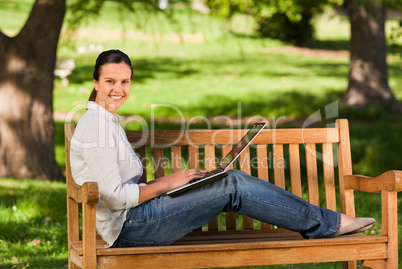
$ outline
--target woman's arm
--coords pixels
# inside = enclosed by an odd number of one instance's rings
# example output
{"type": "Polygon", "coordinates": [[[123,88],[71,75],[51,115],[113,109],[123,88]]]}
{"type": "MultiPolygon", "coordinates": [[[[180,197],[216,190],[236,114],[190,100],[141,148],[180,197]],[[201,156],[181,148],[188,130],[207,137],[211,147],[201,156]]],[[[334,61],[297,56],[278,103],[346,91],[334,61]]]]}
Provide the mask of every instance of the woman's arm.
{"type": "Polygon", "coordinates": [[[141,203],[161,195],[171,190],[179,187],[184,185],[188,183],[192,180],[204,177],[204,173],[202,171],[195,169],[187,169],[185,170],[181,170],[167,176],[161,177],[147,183],[147,185],[140,186],[139,197],[138,203],[141,203]]]}

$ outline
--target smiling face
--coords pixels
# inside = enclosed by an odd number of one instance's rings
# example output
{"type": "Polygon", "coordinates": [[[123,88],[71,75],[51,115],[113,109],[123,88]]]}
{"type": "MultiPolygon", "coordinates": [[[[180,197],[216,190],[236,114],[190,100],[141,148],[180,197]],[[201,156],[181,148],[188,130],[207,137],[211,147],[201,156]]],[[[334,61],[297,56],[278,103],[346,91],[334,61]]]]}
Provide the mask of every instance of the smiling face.
{"type": "Polygon", "coordinates": [[[100,72],[99,80],[94,79],[94,84],[97,94],[95,102],[97,103],[111,113],[115,115],[120,107],[125,103],[129,96],[131,89],[131,69],[126,63],[122,62],[123,63],[110,63],[102,65],[100,72]]]}

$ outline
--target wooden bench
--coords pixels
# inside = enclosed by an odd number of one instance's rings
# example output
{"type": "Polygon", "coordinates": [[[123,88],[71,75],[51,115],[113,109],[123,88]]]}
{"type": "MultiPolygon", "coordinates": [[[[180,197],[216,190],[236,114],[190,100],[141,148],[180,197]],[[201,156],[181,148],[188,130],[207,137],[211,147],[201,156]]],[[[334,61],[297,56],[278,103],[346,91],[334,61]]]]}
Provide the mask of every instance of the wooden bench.
{"type": "MultiPolygon", "coordinates": [[[[75,128],[75,123],[65,123],[66,146],[69,267],[77,268],[210,268],[305,263],[332,262],[342,261],[350,268],[357,268],[356,261],[363,260],[363,265],[373,268],[398,268],[398,247],[397,192],[402,189],[402,171],[389,171],[377,177],[369,177],[353,175],[351,157],[348,121],[343,119],[336,120],[336,127],[322,128],[265,129],[254,141],[253,145],[243,153],[235,168],[258,176],[309,200],[309,202],[355,216],[354,190],[372,193],[381,191],[382,203],[382,235],[371,235],[359,234],[323,239],[303,239],[299,234],[258,222],[244,216],[237,216],[232,212],[221,215],[204,227],[192,232],[171,246],[127,248],[105,248],[105,244],[96,233],[95,222],[95,206],[98,200],[98,187],[96,182],[87,182],[81,187],[75,184],[71,175],[69,156],[70,139],[75,128]],[[82,216],[82,236],[80,232],[80,216],[82,216]]],[[[247,130],[225,130],[147,131],[127,131],[127,135],[135,151],[147,169],[141,181],[146,182],[147,178],[159,177],[183,167],[212,169],[216,163],[207,161],[226,153],[247,130]]]]}

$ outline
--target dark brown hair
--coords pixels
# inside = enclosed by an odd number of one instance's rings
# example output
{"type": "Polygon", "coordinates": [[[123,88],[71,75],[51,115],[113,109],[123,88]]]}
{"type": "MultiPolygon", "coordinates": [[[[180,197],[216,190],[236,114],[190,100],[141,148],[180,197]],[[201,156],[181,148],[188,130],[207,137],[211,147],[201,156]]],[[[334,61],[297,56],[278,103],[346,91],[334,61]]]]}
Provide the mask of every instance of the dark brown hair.
{"type": "MultiPolygon", "coordinates": [[[[130,67],[131,71],[131,75],[132,77],[133,70],[130,58],[124,53],[122,51],[118,50],[109,50],[103,52],[97,57],[96,62],[94,67],[93,78],[94,79],[98,81],[100,76],[101,70],[103,65],[111,63],[122,63],[122,62],[126,64],[130,67]]],[[[89,99],[89,101],[94,101],[96,100],[97,92],[94,87],[91,93],[89,99]]]]}

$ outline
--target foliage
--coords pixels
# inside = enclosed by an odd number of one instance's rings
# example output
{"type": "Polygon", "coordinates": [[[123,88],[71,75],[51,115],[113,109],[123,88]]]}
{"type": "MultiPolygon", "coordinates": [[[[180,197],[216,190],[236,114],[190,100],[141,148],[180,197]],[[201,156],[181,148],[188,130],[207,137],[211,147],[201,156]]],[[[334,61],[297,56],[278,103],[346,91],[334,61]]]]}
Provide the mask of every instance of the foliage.
{"type": "Polygon", "coordinates": [[[394,52],[399,54],[402,60],[402,20],[400,20],[397,26],[392,27],[389,39],[389,43],[394,52]]]}
{"type": "MultiPolygon", "coordinates": [[[[89,22],[98,16],[99,16],[101,11],[104,6],[108,6],[111,2],[119,8],[112,10],[118,13],[117,19],[122,26],[124,24],[129,16],[132,20],[134,17],[134,23],[138,23],[140,21],[136,18],[140,12],[145,12],[149,15],[153,13],[160,13],[167,19],[172,26],[178,28],[175,30],[179,30],[180,26],[176,21],[174,14],[173,9],[164,10],[159,6],[157,1],[151,0],[142,0],[138,1],[126,0],[115,0],[111,1],[105,0],[71,0],[67,1],[68,7],[68,11],[66,14],[65,27],[68,37],[72,37],[77,29],[82,25],[89,22]]],[[[187,0],[182,0],[181,3],[187,3],[187,0]]],[[[116,20],[115,16],[114,20],[116,20]]]]}
{"type": "Polygon", "coordinates": [[[268,37],[278,39],[288,43],[292,43],[296,45],[303,45],[307,41],[312,40],[314,36],[314,29],[312,23],[313,14],[310,10],[306,10],[301,13],[301,19],[297,21],[293,21],[284,13],[280,13],[278,12],[269,17],[257,16],[256,18],[258,26],[257,31],[261,37],[268,37]]]}
{"type": "Polygon", "coordinates": [[[298,0],[247,0],[243,1],[217,0],[206,0],[207,4],[210,8],[212,13],[221,17],[230,18],[237,12],[250,14],[255,18],[258,25],[257,32],[263,37],[269,37],[274,38],[298,45],[300,45],[313,38],[314,31],[312,19],[314,15],[322,11],[324,7],[333,4],[339,4],[338,0],[310,0],[306,1],[298,0]]]}

